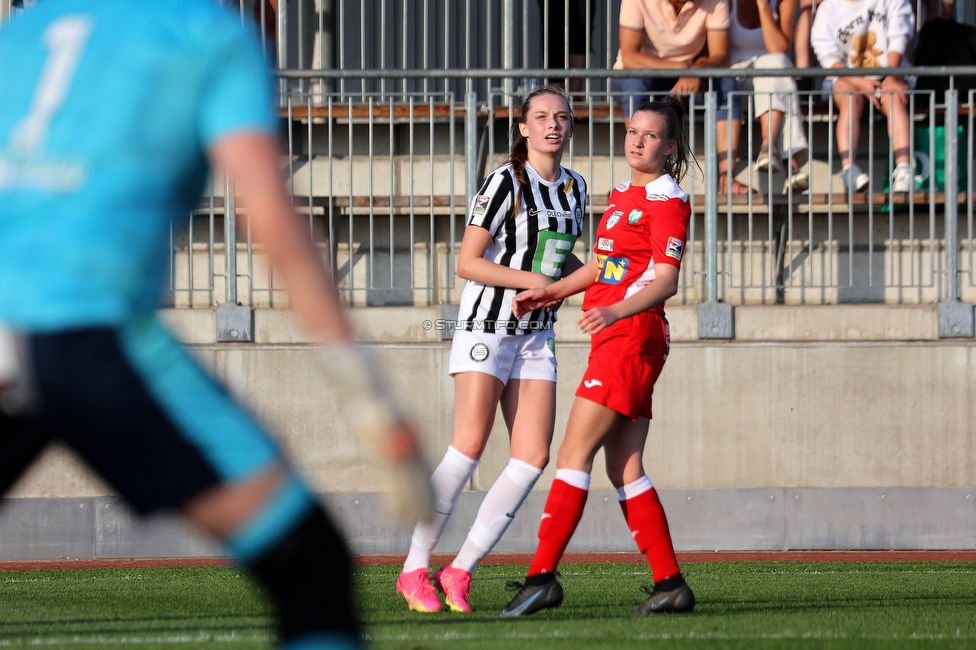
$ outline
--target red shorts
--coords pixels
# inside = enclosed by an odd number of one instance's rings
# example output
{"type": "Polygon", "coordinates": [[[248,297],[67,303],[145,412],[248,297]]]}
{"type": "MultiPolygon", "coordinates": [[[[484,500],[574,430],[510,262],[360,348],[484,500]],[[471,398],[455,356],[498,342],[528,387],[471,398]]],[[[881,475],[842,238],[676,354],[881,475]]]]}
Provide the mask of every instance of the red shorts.
{"type": "Polygon", "coordinates": [[[669,351],[670,339],[668,322],[663,316],[649,312],[644,312],[620,321],[593,336],[587,369],[576,392],[577,396],[606,406],[635,421],[640,417],[651,418],[653,387],[662,370],[669,351]]]}

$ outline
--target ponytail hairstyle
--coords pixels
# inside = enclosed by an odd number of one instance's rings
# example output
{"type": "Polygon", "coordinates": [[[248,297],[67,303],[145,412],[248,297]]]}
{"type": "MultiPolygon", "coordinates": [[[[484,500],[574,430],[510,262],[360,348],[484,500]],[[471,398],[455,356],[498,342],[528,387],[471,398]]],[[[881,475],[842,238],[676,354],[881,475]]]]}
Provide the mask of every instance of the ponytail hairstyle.
{"type": "Polygon", "coordinates": [[[539,87],[524,98],[519,119],[513,123],[510,132],[511,146],[507,162],[511,165],[515,178],[519,185],[516,189],[512,214],[518,213],[521,202],[521,187],[527,184],[528,180],[525,171],[525,165],[528,155],[527,139],[520,132],[519,125],[526,122],[532,100],[540,95],[555,95],[564,101],[568,109],[571,125],[573,121],[572,105],[567,94],[560,88],[550,85],[545,85],[539,87]]]}
{"type": "Polygon", "coordinates": [[[648,112],[655,113],[664,119],[666,126],[666,137],[675,144],[674,151],[665,159],[663,171],[672,177],[676,182],[680,182],[690,168],[689,158],[694,159],[689,147],[687,126],[685,122],[685,112],[684,107],[680,100],[673,96],[669,95],[662,100],[646,102],[637,107],[635,112],[648,112]]]}

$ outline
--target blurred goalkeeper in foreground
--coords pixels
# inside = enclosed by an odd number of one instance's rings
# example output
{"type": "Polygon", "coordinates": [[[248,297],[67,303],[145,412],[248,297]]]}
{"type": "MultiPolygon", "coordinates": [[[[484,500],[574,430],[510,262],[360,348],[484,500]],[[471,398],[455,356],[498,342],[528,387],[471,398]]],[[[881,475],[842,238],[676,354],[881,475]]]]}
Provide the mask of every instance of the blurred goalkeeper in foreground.
{"type": "Polygon", "coordinates": [[[278,604],[280,643],[293,648],[353,648],[359,645],[345,545],[309,490],[288,467],[275,443],[185,352],[160,325],[153,313],[166,271],[168,228],[173,217],[190,213],[202,191],[210,163],[233,177],[253,228],[310,332],[317,337],[358,433],[377,446],[385,461],[394,511],[408,527],[432,514],[427,470],[420,459],[416,441],[354,341],[331,281],[283,189],[272,105],[271,82],[257,41],[241,27],[240,18],[211,0],[45,0],[0,29],[0,61],[6,61],[0,86],[0,491],[5,491],[50,441],[58,438],[72,447],[140,513],[177,507],[192,523],[222,539],[233,554],[250,568],[278,604]]]}

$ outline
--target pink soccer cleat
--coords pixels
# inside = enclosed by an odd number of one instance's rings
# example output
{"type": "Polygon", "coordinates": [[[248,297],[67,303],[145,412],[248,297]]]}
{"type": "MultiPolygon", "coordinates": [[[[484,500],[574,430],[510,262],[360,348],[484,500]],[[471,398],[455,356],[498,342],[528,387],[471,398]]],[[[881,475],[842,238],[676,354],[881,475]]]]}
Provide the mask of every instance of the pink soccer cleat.
{"type": "Polygon", "coordinates": [[[424,613],[438,612],[442,609],[442,605],[430,581],[427,568],[422,568],[409,572],[401,572],[396,583],[396,591],[403,596],[411,610],[424,613]]]}
{"type": "Polygon", "coordinates": [[[470,612],[471,610],[468,600],[470,592],[472,575],[465,570],[456,568],[449,564],[440,568],[434,573],[433,581],[437,588],[445,594],[445,601],[451,610],[457,612],[470,612]]]}

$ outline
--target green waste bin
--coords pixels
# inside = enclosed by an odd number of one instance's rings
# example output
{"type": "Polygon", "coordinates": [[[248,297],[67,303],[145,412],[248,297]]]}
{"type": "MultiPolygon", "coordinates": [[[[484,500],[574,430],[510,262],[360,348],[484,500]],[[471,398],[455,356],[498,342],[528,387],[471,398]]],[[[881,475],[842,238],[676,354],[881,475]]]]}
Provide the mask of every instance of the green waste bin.
{"type": "MultiPolygon", "coordinates": [[[[914,158],[913,162],[914,180],[914,190],[919,191],[929,191],[931,181],[933,191],[941,192],[945,190],[945,126],[935,126],[934,151],[930,150],[930,128],[926,126],[917,126],[914,130],[914,158]]],[[[964,126],[960,124],[957,129],[957,190],[964,189],[966,176],[968,168],[966,154],[966,142],[964,126]]],[[[890,169],[884,176],[884,191],[888,193],[890,186],[890,169]]]]}

